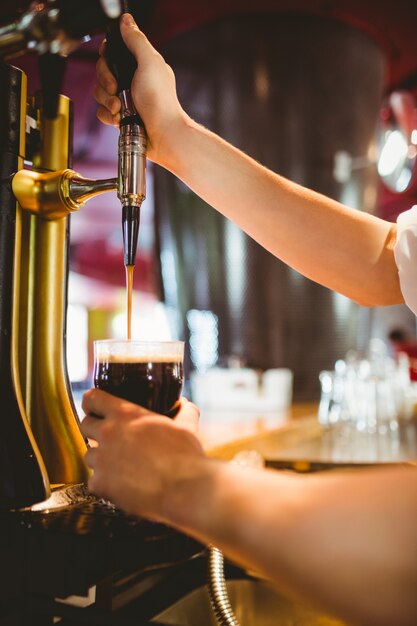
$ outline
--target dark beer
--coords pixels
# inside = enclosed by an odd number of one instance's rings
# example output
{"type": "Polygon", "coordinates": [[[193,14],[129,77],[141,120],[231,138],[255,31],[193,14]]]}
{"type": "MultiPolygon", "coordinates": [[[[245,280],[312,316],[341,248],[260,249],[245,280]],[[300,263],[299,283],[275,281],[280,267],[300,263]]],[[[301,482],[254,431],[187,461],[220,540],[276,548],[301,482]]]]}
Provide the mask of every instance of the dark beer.
{"type": "Polygon", "coordinates": [[[95,387],[161,414],[171,417],[175,416],[179,406],[179,400],[183,383],[183,371],[182,360],[178,359],[174,360],[167,355],[161,356],[156,355],[135,357],[130,356],[124,357],[120,354],[115,357],[109,357],[104,360],[97,359],[95,367],[94,378],[95,387]]]}

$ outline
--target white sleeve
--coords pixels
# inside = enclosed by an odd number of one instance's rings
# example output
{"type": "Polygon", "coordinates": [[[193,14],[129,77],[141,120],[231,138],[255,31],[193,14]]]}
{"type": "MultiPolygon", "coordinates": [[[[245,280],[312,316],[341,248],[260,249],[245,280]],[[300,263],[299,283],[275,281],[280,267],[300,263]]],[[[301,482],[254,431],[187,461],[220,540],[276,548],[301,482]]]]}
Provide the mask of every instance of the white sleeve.
{"type": "Polygon", "coordinates": [[[417,315],[417,205],[414,205],[411,209],[400,214],[397,219],[397,238],[394,250],[394,254],[399,274],[400,286],[404,300],[408,307],[417,315]]]}

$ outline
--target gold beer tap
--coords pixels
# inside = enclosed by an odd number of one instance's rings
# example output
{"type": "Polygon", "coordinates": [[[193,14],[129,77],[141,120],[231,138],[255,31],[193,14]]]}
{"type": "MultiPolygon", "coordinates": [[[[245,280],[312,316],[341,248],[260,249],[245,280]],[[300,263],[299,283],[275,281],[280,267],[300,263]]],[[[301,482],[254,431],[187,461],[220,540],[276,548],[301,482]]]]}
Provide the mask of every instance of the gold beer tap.
{"type": "Polygon", "coordinates": [[[127,86],[121,86],[123,117],[120,133],[118,178],[102,180],[87,179],[72,169],[72,102],[60,93],[66,56],[91,36],[108,30],[114,68],[129,86],[133,66],[129,57],[129,72],[124,60],[127,50],[120,38],[118,17],[128,8],[123,0],[90,0],[88,12],[74,10],[74,0],[47,0],[41,3],[32,2],[27,11],[12,23],[0,28],[0,60],[11,58],[29,48],[38,52],[42,96],[27,102],[21,99],[20,119],[24,129],[27,112],[36,134],[26,131],[25,159],[32,163],[32,169],[19,169],[11,178],[11,188],[17,201],[16,218],[15,264],[14,315],[12,368],[20,382],[24,411],[48,474],[50,485],[84,483],[88,475],[84,460],[87,445],[82,436],[70,388],[66,364],[66,320],[69,234],[69,216],[92,197],[103,192],[116,190],[121,203],[125,258],[125,265],[134,266],[141,204],[145,195],[146,137],[143,125],[128,96],[127,86]]]}
{"type": "Polygon", "coordinates": [[[13,192],[21,207],[30,213],[49,220],[58,219],[65,217],[72,212],[77,211],[91,198],[102,193],[116,190],[118,183],[117,178],[98,180],[86,178],[70,168],[55,172],[41,172],[30,170],[21,170],[14,175],[12,182],[13,192]]]}
{"type": "MultiPolygon", "coordinates": [[[[11,505],[22,503],[29,505],[48,495],[50,485],[67,485],[86,482],[88,474],[84,459],[87,444],[82,435],[71,392],[66,363],[66,317],[68,273],[69,216],[94,195],[119,188],[118,179],[90,180],[72,170],[72,102],[60,94],[67,56],[83,42],[106,30],[122,13],[122,0],[88,0],[88,11],[83,11],[83,0],[46,0],[42,2],[32,2],[26,11],[17,15],[15,21],[0,28],[0,67],[8,66],[2,62],[30,49],[39,53],[39,70],[42,95],[27,99],[26,76],[17,69],[1,73],[2,88],[14,93],[21,74],[22,87],[17,99],[10,96],[10,101],[19,105],[3,111],[2,142],[1,151],[6,152],[2,201],[9,212],[3,222],[9,220],[10,228],[10,252],[0,255],[0,300],[5,293],[11,301],[12,315],[2,317],[2,336],[10,336],[10,376],[5,383],[19,415],[13,433],[23,431],[25,467],[38,467],[31,488],[13,483],[16,492],[12,499],[2,491],[0,497],[11,505]],[[19,152],[13,141],[16,126],[19,130],[20,143],[19,152]],[[24,169],[24,160],[32,164],[32,170],[24,169]],[[12,288],[7,292],[10,276],[12,288]]],[[[21,449],[21,441],[15,437],[8,452],[14,457],[14,447],[21,449]]],[[[3,362],[8,373],[7,350],[2,350],[3,362]]],[[[0,441],[4,448],[9,442],[6,438],[0,441]]],[[[16,476],[20,479],[19,468],[16,464],[16,476]]]]}
{"type": "Polygon", "coordinates": [[[55,119],[49,119],[43,114],[41,104],[38,109],[40,139],[37,152],[33,157],[33,170],[21,169],[13,175],[11,186],[18,203],[18,218],[22,225],[19,246],[22,252],[16,272],[20,277],[19,310],[15,323],[18,328],[18,358],[23,400],[29,423],[45,464],[51,485],[65,485],[85,482],[89,475],[83,459],[87,446],[80,432],[77,413],[74,405],[67,373],[65,352],[68,256],[68,218],[71,212],[77,211],[90,197],[117,189],[117,179],[95,180],[86,178],[68,167],[70,163],[71,101],[61,94],[58,100],[58,113],[55,119]]]}

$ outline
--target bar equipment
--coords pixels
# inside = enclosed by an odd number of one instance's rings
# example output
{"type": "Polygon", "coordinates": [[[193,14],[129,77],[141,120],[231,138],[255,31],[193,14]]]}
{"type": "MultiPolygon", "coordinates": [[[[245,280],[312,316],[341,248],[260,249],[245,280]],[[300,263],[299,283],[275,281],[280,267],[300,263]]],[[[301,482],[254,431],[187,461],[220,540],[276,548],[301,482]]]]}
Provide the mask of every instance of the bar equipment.
{"type": "Polygon", "coordinates": [[[26,78],[22,72],[9,66],[0,64],[0,82],[2,86],[2,97],[0,101],[0,143],[3,148],[0,154],[1,179],[0,194],[0,284],[1,289],[0,306],[0,367],[2,406],[0,424],[1,453],[0,458],[0,508],[9,508],[15,506],[23,506],[45,499],[50,493],[49,482],[44,463],[26,418],[19,372],[18,323],[19,297],[22,284],[27,276],[21,272],[21,261],[22,215],[7,181],[12,173],[23,167],[24,151],[25,121],[23,104],[26,100],[26,78]]]}
{"type": "Polygon", "coordinates": [[[71,102],[64,95],[58,98],[57,116],[53,119],[46,118],[40,98],[27,99],[25,74],[14,67],[0,63],[0,135],[1,141],[0,236],[0,392],[2,403],[0,411],[0,541],[2,590],[0,596],[0,617],[19,626],[30,623],[49,626],[58,619],[77,624],[131,623],[147,625],[152,617],[193,587],[197,580],[203,585],[206,577],[205,546],[166,526],[127,516],[88,492],[84,483],[87,475],[83,460],[86,444],[81,435],[68,384],[65,363],[65,318],[67,279],[68,222],[70,213],[79,208],[91,195],[116,188],[117,181],[88,181],[71,170],[71,102]],[[33,170],[23,170],[24,161],[31,160],[33,170]]]}
{"type": "Polygon", "coordinates": [[[16,20],[0,28],[0,58],[13,57],[28,49],[35,50],[41,55],[47,53],[65,56],[71,53],[82,43],[89,40],[91,36],[105,31],[109,20],[118,18],[121,13],[121,2],[117,0],[90,0],[87,4],[81,0],[48,0],[41,2],[31,2],[27,10],[22,13],[16,20]]]}
{"type": "MultiPolygon", "coordinates": [[[[130,91],[130,87],[136,67],[136,61],[125,45],[121,36],[118,22],[114,21],[110,26],[107,33],[106,55],[109,66],[117,80],[118,86],[118,92],[121,102],[121,112],[120,131],[118,147],[118,179],[117,194],[122,206],[123,239],[124,245],[124,260],[125,266],[134,266],[136,254],[140,217],[140,207],[146,195],[146,158],[147,140],[144,124],[136,110],[130,91]]],[[[123,11],[128,12],[127,2],[124,2],[123,11]]]]}
{"type": "Polygon", "coordinates": [[[79,209],[90,197],[117,189],[122,205],[122,218],[126,265],[134,265],[137,245],[140,206],[145,196],[146,137],[143,125],[133,106],[128,89],[136,62],[130,54],[130,66],[126,65],[126,49],[120,35],[118,17],[128,7],[120,2],[91,2],[87,8],[61,0],[57,2],[34,3],[19,20],[0,30],[0,58],[5,59],[30,47],[40,52],[40,70],[43,88],[41,94],[27,99],[26,78],[22,72],[2,62],[2,83],[8,95],[1,109],[6,148],[2,157],[2,204],[0,211],[5,242],[0,262],[2,314],[0,320],[3,342],[1,353],[2,381],[8,399],[3,424],[14,423],[1,431],[1,445],[8,453],[0,454],[4,480],[1,484],[0,501],[2,507],[10,508],[30,505],[46,499],[50,493],[50,485],[68,485],[86,482],[87,470],[83,461],[86,445],[79,429],[78,419],[70,391],[65,360],[65,322],[67,287],[67,259],[70,213],[79,209]],[[107,26],[109,30],[108,53],[121,88],[122,116],[119,150],[118,178],[97,181],[85,178],[71,169],[72,121],[72,105],[68,98],[58,94],[65,64],[62,58],[92,34],[103,31],[107,26]],[[73,10],[80,8],[79,19],[75,20],[73,10]],[[24,162],[33,168],[24,170],[24,162]]]}
{"type": "MultiPolygon", "coordinates": [[[[1,356],[8,359],[14,375],[14,395],[22,399],[22,421],[27,419],[43,459],[49,480],[43,475],[43,480],[48,488],[31,501],[24,497],[25,502],[16,494],[9,506],[29,505],[48,496],[49,484],[59,485],[83,482],[88,475],[83,461],[86,445],[78,427],[78,421],[69,388],[65,362],[65,320],[67,283],[68,211],[82,203],[72,198],[70,208],[65,203],[65,193],[60,193],[60,184],[63,189],[71,158],[71,103],[64,95],[58,98],[57,117],[48,119],[39,100],[30,101],[29,116],[38,130],[34,138],[28,138],[28,150],[25,149],[24,132],[21,144],[20,167],[3,173],[3,181],[7,177],[9,187],[18,203],[15,209],[14,258],[5,259],[1,271],[6,278],[13,269],[14,282],[13,297],[8,299],[13,313],[2,331],[12,337],[10,361],[5,351],[1,356]],[[23,159],[31,158],[34,170],[23,170],[23,159]]],[[[19,104],[23,129],[26,122],[26,98],[22,97],[19,104]]],[[[22,72],[4,65],[4,73],[24,80],[22,72]]],[[[4,443],[10,450],[10,456],[14,459],[16,454],[13,450],[21,444],[17,441],[4,443]]],[[[2,122],[7,126],[7,119],[2,122]]]]}
{"type": "MultiPolygon", "coordinates": [[[[158,611],[145,594],[149,587],[166,584],[175,591],[175,586],[167,582],[175,564],[187,562],[203,551],[201,545],[165,526],[126,516],[109,503],[97,499],[86,489],[87,470],[83,461],[86,444],[81,434],[69,387],[65,358],[69,216],[95,194],[117,189],[118,179],[99,181],[87,179],[72,170],[72,102],[58,91],[64,65],[52,49],[58,32],[64,40],[68,34],[65,28],[53,30],[50,38],[48,28],[61,23],[59,11],[79,7],[80,3],[60,1],[34,4],[26,17],[10,27],[0,30],[0,58],[24,49],[29,42],[43,54],[43,71],[55,68],[57,73],[40,95],[28,98],[25,73],[0,60],[0,399],[0,541],[2,590],[0,596],[0,619],[18,625],[33,623],[49,626],[58,619],[78,623],[79,613],[87,609],[87,615],[80,618],[83,623],[106,623],[117,613],[117,623],[144,623],[158,611]],[[37,40],[38,28],[24,30],[24,24],[46,26],[37,40]]],[[[124,167],[131,162],[130,137],[124,136],[120,184],[127,180],[129,192],[136,186],[135,172],[124,167]]],[[[89,14],[92,5],[112,7],[113,2],[88,2],[81,13],[89,14]]],[[[134,234],[129,240],[129,260],[133,262],[134,234]]],[[[137,230],[139,222],[127,217],[137,230]]]]}
{"type": "MultiPolygon", "coordinates": [[[[11,179],[8,187],[18,202],[16,223],[13,315],[3,332],[18,337],[14,340],[15,352],[11,367],[16,372],[13,396],[21,396],[20,409],[22,423],[28,434],[32,464],[38,458],[39,482],[45,486],[31,497],[4,497],[6,506],[29,504],[47,498],[50,484],[57,485],[81,483],[88,477],[83,460],[86,446],[78,427],[78,420],[69,387],[64,356],[67,277],[68,216],[95,195],[116,189],[122,205],[122,218],[125,264],[132,267],[135,263],[141,203],[145,197],[146,153],[146,136],[143,124],[134,107],[129,88],[136,64],[121,38],[118,17],[122,10],[129,10],[125,2],[90,2],[87,9],[79,3],[80,19],[74,19],[77,7],[65,0],[55,2],[33,3],[25,14],[14,23],[0,29],[0,57],[5,58],[31,47],[39,52],[42,95],[27,101],[26,93],[21,93],[18,102],[21,112],[20,120],[19,150],[15,149],[15,161],[1,177],[11,179]],[[62,55],[66,55],[93,34],[104,30],[108,26],[107,51],[111,67],[118,79],[122,104],[118,158],[118,178],[97,181],[86,178],[71,169],[72,121],[71,101],[58,94],[65,66],[62,55]],[[32,169],[23,169],[23,160],[31,161],[32,169]]],[[[3,110],[5,126],[17,123],[9,120],[9,107],[3,110]]],[[[5,69],[25,83],[22,72],[5,69]]],[[[11,264],[9,259],[1,270],[10,273],[11,264]]]]}

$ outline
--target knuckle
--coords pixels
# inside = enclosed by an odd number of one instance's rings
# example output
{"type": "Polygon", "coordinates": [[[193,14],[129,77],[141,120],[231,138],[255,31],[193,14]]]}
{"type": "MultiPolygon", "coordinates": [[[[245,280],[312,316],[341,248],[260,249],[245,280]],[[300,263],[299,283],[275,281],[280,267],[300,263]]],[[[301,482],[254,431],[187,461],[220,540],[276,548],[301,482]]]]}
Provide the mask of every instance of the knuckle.
{"type": "Polygon", "coordinates": [[[105,53],[107,41],[106,39],[103,39],[100,45],[99,50],[99,54],[103,56],[105,53]]]}
{"type": "Polygon", "coordinates": [[[93,89],[93,95],[96,101],[99,102],[100,102],[100,86],[97,84],[96,83],[93,89]]]}
{"type": "Polygon", "coordinates": [[[103,57],[100,56],[97,61],[96,64],[96,72],[99,78],[100,78],[101,75],[105,66],[105,62],[103,57]]]}
{"type": "Polygon", "coordinates": [[[92,400],[91,389],[84,392],[82,400],[82,406],[83,410],[87,413],[88,412],[87,407],[91,400],[92,400]]]}
{"type": "Polygon", "coordinates": [[[100,105],[98,108],[96,113],[97,117],[102,123],[110,125],[114,123],[111,121],[113,120],[109,119],[109,115],[108,111],[104,107],[100,105]]]}
{"type": "Polygon", "coordinates": [[[175,78],[175,74],[171,66],[167,63],[165,63],[166,67],[166,68],[168,72],[172,78],[175,78]]]}
{"type": "Polygon", "coordinates": [[[106,120],[105,109],[101,106],[100,105],[97,109],[96,114],[97,118],[102,122],[104,123],[108,123],[107,118],[106,120]]]}
{"type": "Polygon", "coordinates": [[[97,109],[96,115],[99,120],[104,124],[113,126],[118,127],[119,125],[120,115],[119,113],[112,115],[107,108],[102,105],[100,105],[97,109]]]}
{"type": "Polygon", "coordinates": [[[106,73],[103,77],[103,86],[107,92],[111,95],[115,95],[116,91],[116,82],[115,80],[109,71],[106,71],[106,73]]]}
{"type": "Polygon", "coordinates": [[[105,444],[106,443],[112,440],[113,436],[113,426],[111,421],[109,420],[104,420],[104,422],[101,428],[100,434],[100,438],[101,442],[105,444]]]}
{"type": "Polygon", "coordinates": [[[120,108],[120,99],[115,96],[110,96],[107,100],[107,107],[112,115],[116,114],[120,108]]]}
{"type": "Polygon", "coordinates": [[[100,57],[96,64],[96,73],[98,82],[102,87],[102,88],[110,93],[114,94],[116,91],[116,82],[108,67],[106,62],[103,57],[100,57]]]}
{"type": "Polygon", "coordinates": [[[120,420],[120,418],[126,421],[129,421],[136,417],[138,413],[135,409],[135,408],[130,406],[126,404],[127,405],[122,405],[119,411],[118,410],[119,418],[120,420]]]}

